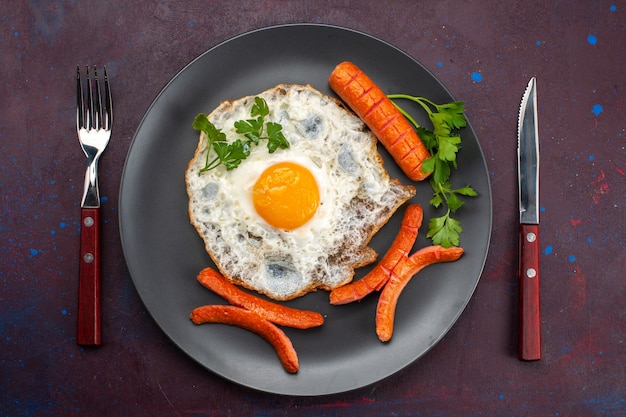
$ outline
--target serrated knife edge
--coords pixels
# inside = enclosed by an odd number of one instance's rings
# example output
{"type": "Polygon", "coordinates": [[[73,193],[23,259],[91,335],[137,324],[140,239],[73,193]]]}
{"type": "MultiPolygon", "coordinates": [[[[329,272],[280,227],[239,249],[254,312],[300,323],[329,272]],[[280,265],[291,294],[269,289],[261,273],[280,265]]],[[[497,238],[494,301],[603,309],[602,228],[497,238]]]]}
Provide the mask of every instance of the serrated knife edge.
{"type": "Polygon", "coordinates": [[[529,82],[522,99],[518,116],[518,165],[520,222],[530,224],[539,224],[539,152],[537,110],[536,80],[533,76],[529,82]]]}

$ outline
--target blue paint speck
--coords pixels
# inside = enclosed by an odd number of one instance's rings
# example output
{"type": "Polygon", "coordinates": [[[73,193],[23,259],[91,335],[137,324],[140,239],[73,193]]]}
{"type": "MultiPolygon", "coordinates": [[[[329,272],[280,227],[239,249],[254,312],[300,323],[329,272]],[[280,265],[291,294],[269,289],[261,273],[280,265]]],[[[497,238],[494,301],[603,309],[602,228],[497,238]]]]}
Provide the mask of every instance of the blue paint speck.
{"type": "Polygon", "coordinates": [[[19,37],[19,32],[17,31],[15,31],[14,34],[15,37],[19,37]]]}
{"type": "Polygon", "coordinates": [[[547,245],[544,251],[545,256],[546,255],[550,255],[551,254],[553,249],[552,245],[547,245]]]}
{"type": "Polygon", "coordinates": [[[539,46],[543,43],[542,42],[541,40],[537,40],[536,43],[537,46],[539,46]]]}
{"type": "Polygon", "coordinates": [[[33,258],[34,257],[38,255],[41,251],[42,250],[32,249],[32,247],[29,251],[29,257],[33,258]]]}
{"type": "Polygon", "coordinates": [[[437,64],[438,67],[442,67],[443,65],[442,61],[438,61],[437,64]]]}
{"type": "Polygon", "coordinates": [[[587,240],[588,243],[592,243],[593,242],[593,238],[592,237],[588,237],[587,240]]]}
{"type": "Polygon", "coordinates": [[[571,255],[568,257],[568,261],[570,262],[574,262],[576,259],[577,258],[573,255],[571,255]]]}
{"type": "Polygon", "coordinates": [[[617,8],[615,5],[611,5],[609,10],[611,11],[609,12],[614,12],[618,9],[617,8]]]}
{"type": "Polygon", "coordinates": [[[478,72],[473,72],[471,75],[471,79],[475,82],[481,82],[483,78],[481,74],[478,72]]]}
{"type": "Polygon", "coordinates": [[[100,198],[100,202],[102,203],[106,203],[104,202],[108,201],[108,197],[107,196],[103,196],[100,198]]]}
{"type": "Polygon", "coordinates": [[[64,222],[61,222],[59,226],[61,227],[59,228],[63,228],[62,229],[68,226],[68,224],[64,222]]]}
{"type": "Polygon", "coordinates": [[[588,43],[591,45],[596,45],[597,43],[597,37],[593,35],[589,35],[587,38],[588,43]]]}
{"type": "Polygon", "coordinates": [[[505,398],[504,394],[500,394],[498,398],[502,400],[503,399],[505,398]]]}
{"type": "Polygon", "coordinates": [[[592,109],[592,112],[597,116],[599,116],[600,112],[601,114],[603,110],[603,106],[600,104],[595,104],[592,109]]]}
{"type": "Polygon", "coordinates": [[[593,161],[595,157],[594,155],[590,155],[589,157],[589,161],[593,161]]]}
{"type": "Polygon", "coordinates": [[[68,313],[66,309],[62,309],[61,311],[62,315],[67,315],[68,313]]]}

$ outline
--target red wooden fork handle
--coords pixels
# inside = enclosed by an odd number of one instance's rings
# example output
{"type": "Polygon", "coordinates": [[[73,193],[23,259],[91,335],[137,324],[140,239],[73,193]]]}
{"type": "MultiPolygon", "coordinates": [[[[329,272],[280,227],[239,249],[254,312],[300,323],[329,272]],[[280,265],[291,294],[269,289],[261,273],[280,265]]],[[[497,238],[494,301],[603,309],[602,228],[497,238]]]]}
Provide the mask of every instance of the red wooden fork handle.
{"type": "Polygon", "coordinates": [[[78,312],[77,344],[87,346],[97,346],[101,344],[101,317],[100,272],[100,223],[99,208],[81,208],[80,258],[79,279],[78,312]]]}

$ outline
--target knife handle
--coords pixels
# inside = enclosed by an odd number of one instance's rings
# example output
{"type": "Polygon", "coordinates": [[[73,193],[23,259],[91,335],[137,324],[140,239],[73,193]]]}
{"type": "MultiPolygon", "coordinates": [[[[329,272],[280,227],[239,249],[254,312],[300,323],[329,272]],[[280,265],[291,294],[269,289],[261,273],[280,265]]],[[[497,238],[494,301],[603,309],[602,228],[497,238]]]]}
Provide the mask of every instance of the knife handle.
{"type": "Polygon", "coordinates": [[[81,208],[80,255],[79,282],[77,344],[85,346],[97,346],[101,344],[101,317],[100,272],[100,215],[99,208],[81,208]]]}
{"type": "Polygon", "coordinates": [[[532,361],[541,359],[541,330],[540,307],[540,280],[539,257],[539,226],[535,224],[520,224],[520,256],[519,263],[520,305],[519,352],[519,359],[532,361]]]}

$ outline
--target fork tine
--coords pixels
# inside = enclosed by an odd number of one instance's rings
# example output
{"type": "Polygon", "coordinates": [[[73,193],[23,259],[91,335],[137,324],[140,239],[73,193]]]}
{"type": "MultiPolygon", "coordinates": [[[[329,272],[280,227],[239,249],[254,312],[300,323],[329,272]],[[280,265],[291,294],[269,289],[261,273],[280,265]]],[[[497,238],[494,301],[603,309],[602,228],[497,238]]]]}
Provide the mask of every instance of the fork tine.
{"type": "Polygon", "coordinates": [[[87,105],[86,118],[85,125],[88,130],[92,128],[93,120],[93,102],[92,87],[89,66],[86,67],[87,81],[87,105]]]}
{"type": "Polygon", "coordinates": [[[99,82],[97,72],[96,66],[94,66],[94,85],[95,87],[93,93],[93,109],[92,107],[93,112],[92,116],[94,120],[94,128],[98,130],[102,128],[102,110],[100,90],[99,82]]]}
{"type": "Polygon", "coordinates": [[[107,130],[111,130],[113,118],[112,107],[111,95],[106,68],[107,67],[103,67],[104,73],[105,100],[104,126],[103,127],[107,130]]]}
{"type": "Polygon", "coordinates": [[[80,75],[80,68],[81,67],[77,66],[77,107],[76,111],[77,129],[78,130],[85,127],[84,120],[84,108],[83,93],[80,75]]]}

